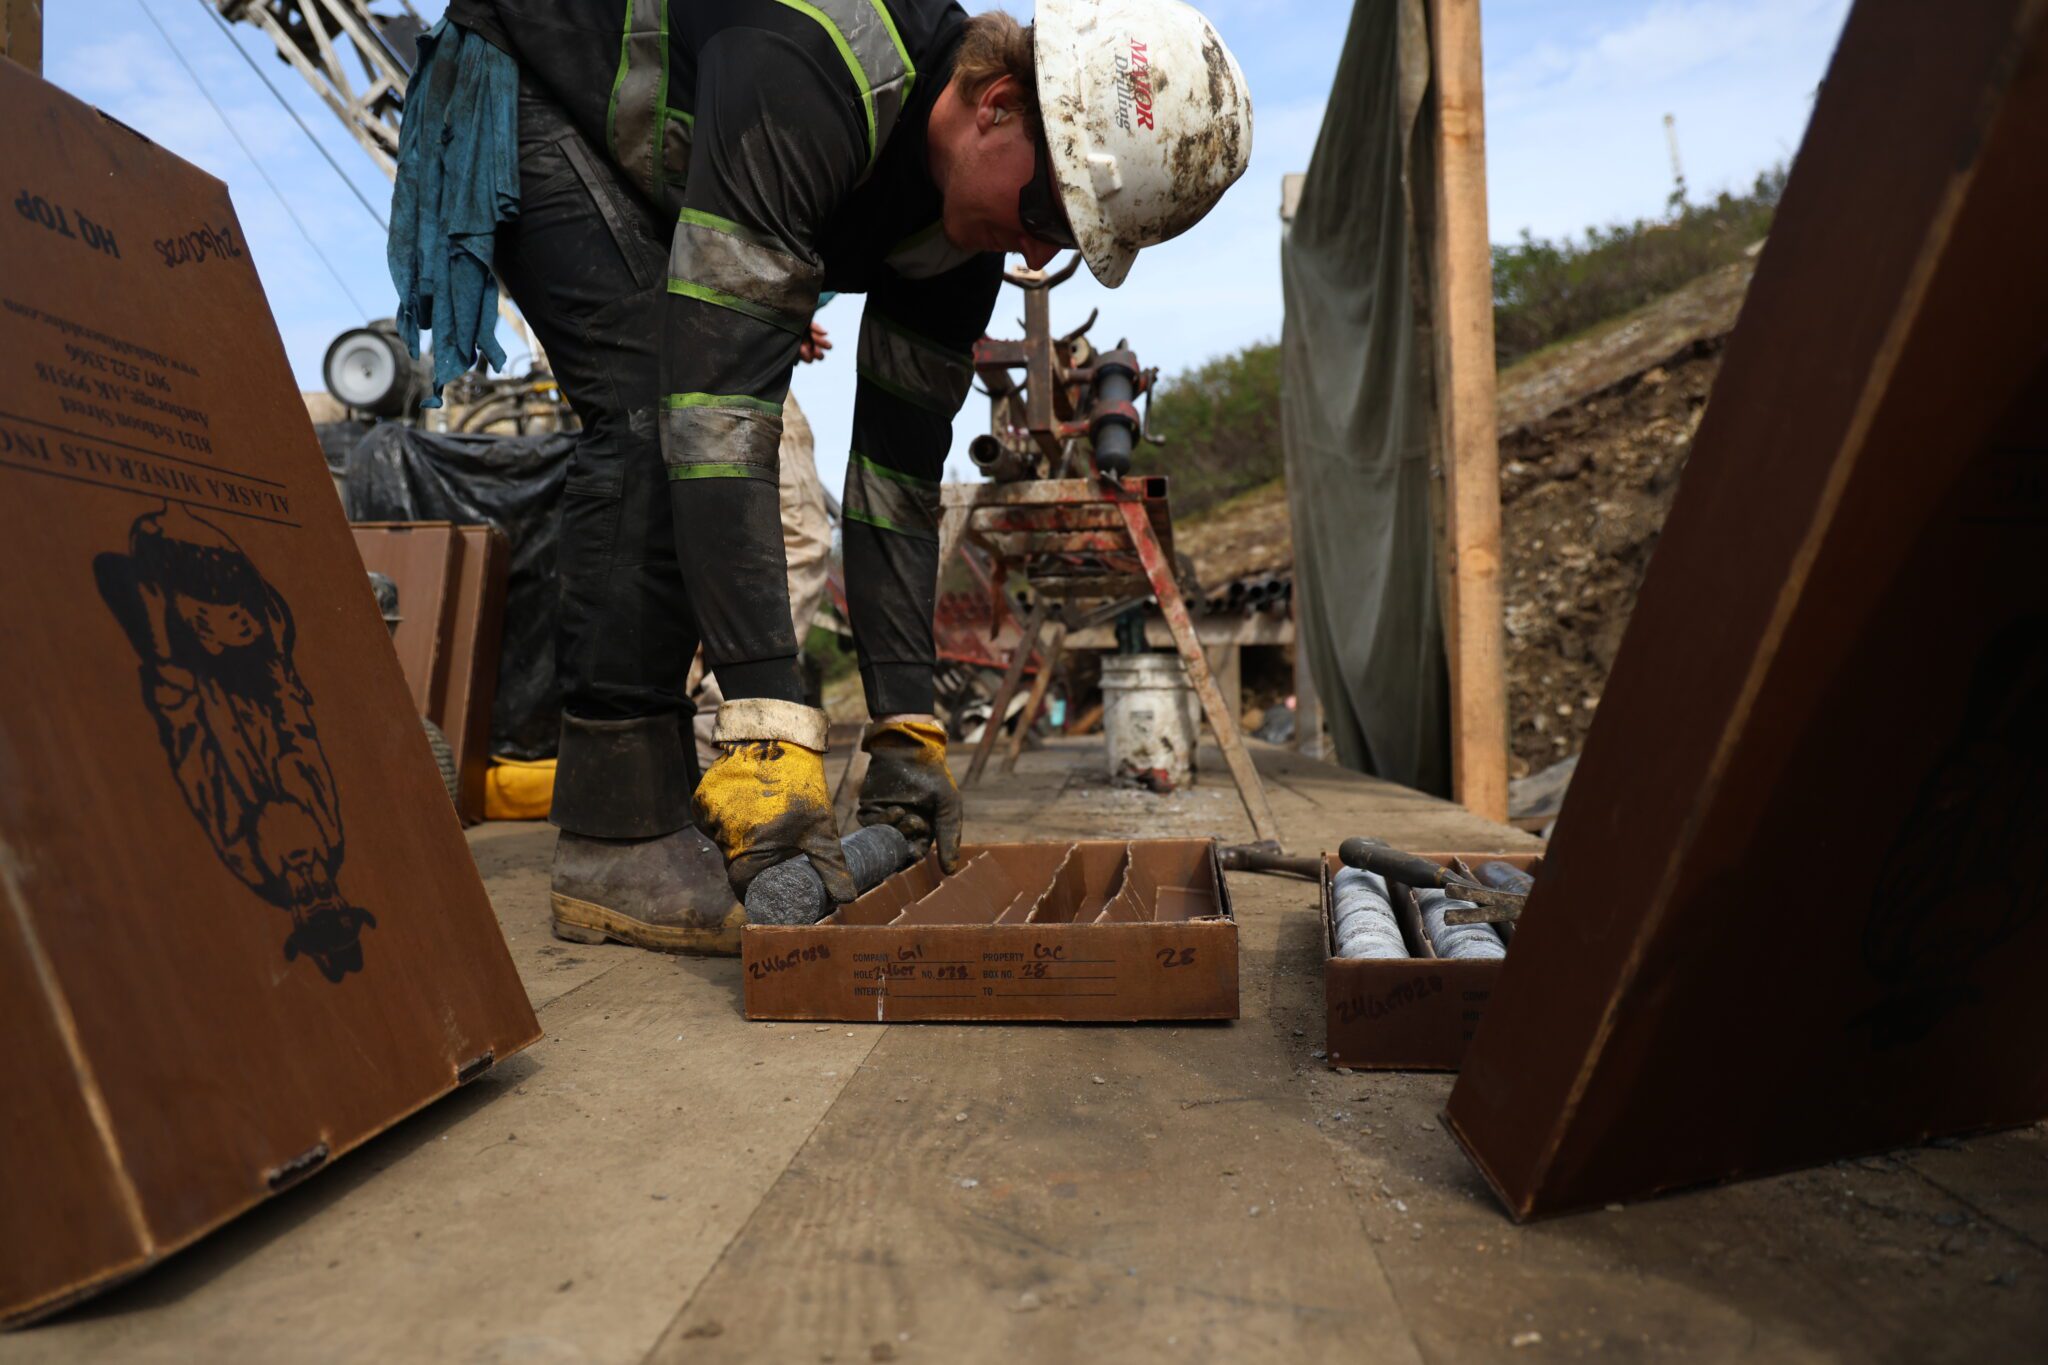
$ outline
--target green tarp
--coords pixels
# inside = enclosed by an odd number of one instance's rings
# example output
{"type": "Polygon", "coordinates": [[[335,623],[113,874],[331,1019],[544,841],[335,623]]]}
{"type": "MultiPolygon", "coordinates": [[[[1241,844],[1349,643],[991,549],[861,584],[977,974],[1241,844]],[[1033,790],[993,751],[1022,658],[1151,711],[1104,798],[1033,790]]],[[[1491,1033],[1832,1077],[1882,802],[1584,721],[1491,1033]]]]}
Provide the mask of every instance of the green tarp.
{"type": "Polygon", "coordinates": [[[1283,235],[1283,445],[1294,538],[1297,626],[1340,763],[1436,794],[1450,794],[1448,680],[1440,610],[1431,481],[1436,438],[1426,243],[1434,186],[1427,94],[1428,40],[1422,0],[1360,0],[1355,9],[1322,127],[1292,222],[1283,235]]]}

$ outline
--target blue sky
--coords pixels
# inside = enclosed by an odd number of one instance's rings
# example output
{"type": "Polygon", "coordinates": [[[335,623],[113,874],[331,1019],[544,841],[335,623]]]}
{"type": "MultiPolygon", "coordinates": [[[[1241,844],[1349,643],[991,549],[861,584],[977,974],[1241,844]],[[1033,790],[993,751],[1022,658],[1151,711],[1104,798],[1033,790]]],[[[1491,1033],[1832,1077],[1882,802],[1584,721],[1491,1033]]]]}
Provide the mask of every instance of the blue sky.
{"type": "MultiPolygon", "coordinates": [[[[1491,236],[1507,242],[1525,228],[1546,237],[1660,212],[1671,185],[1663,115],[1674,114],[1687,179],[1696,198],[1749,183],[1757,171],[1794,153],[1849,0],[1484,0],[1491,236]]],[[[71,0],[46,6],[45,75],[228,182],[301,386],[317,389],[325,346],[342,330],[394,310],[380,230],[208,19],[201,0],[147,0],[343,279],[331,276],[144,16],[140,0],[71,0]]],[[[1103,291],[1083,272],[1054,296],[1054,326],[1073,326],[1099,306],[1098,339],[1128,336],[1142,359],[1170,374],[1280,331],[1279,178],[1308,164],[1351,9],[1339,0],[1211,0],[1204,7],[1245,68],[1255,103],[1254,156],[1248,173],[1195,232],[1145,253],[1120,291],[1103,291]]],[[[820,317],[843,344],[823,364],[799,368],[794,387],[818,435],[818,466],[829,488],[841,483],[850,426],[859,299],[833,302],[820,317]]],[[[372,204],[388,205],[389,184],[257,31],[238,25],[238,36],[372,204]]],[[[972,397],[958,424],[950,477],[966,476],[965,441],[985,425],[983,400],[972,397]]],[[[1015,333],[1022,302],[1007,289],[990,327],[997,336],[1015,333]]],[[[437,14],[443,0],[415,1],[422,13],[437,14]]],[[[1003,6],[1028,19],[1028,0],[1003,6]]]]}

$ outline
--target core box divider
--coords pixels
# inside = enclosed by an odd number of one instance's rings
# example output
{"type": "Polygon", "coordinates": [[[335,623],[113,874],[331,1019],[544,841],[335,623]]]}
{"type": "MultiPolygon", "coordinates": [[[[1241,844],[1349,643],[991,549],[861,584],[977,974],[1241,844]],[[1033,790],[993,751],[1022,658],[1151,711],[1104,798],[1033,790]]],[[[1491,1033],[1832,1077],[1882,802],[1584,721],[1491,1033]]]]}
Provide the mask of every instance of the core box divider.
{"type": "Polygon", "coordinates": [[[932,857],[898,873],[814,926],[747,925],[742,937],[745,1012],[749,1018],[891,1022],[930,1020],[1140,1021],[1154,1019],[1235,1019],[1238,1013],[1237,932],[1213,839],[968,845],[959,873],[942,878],[932,857]]]}
{"type": "MultiPolygon", "coordinates": [[[[1342,1070],[1457,1071],[1505,961],[1501,959],[1464,960],[1439,958],[1424,929],[1414,888],[1389,881],[1389,899],[1411,957],[1404,959],[1344,959],[1336,956],[1334,878],[1343,866],[1333,855],[1325,855],[1319,889],[1325,955],[1326,1049],[1329,1067],[1342,1070]]],[[[1443,853],[1420,855],[1447,867],[1458,857],[1475,867],[1483,861],[1501,861],[1527,872],[1540,865],[1540,856],[1528,853],[1443,853]]]]}
{"type": "Polygon", "coordinates": [[[1127,877],[1130,858],[1129,843],[1085,842],[1069,846],[1067,855],[1046,891],[1040,897],[1027,918],[1027,923],[1092,923],[1108,901],[1120,893],[1127,877]]]}
{"type": "Polygon", "coordinates": [[[1152,919],[1153,902],[1140,894],[1135,874],[1129,874],[1118,891],[1106,901],[1101,910],[1093,919],[1080,921],[1099,924],[1118,923],[1141,923],[1152,919]]]}
{"type": "Polygon", "coordinates": [[[841,926],[860,925],[886,925],[907,906],[937,888],[941,877],[935,853],[893,876],[855,901],[839,907],[821,923],[841,926]]]}
{"type": "Polygon", "coordinates": [[[905,907],[889,922],[890,926],[989,923],[1017,894],[1012,881],[990,855],[984,852],[966,861],[958,873],[941,881],[935,888],[915,902],[905,907]]]}

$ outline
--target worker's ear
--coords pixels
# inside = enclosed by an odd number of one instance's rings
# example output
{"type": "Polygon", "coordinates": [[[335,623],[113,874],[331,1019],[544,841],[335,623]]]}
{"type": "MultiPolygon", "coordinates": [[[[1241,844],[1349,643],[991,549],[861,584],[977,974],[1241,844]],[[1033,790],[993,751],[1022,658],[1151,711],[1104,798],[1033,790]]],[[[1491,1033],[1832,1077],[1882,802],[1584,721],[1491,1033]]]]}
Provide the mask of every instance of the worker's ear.
{"type": "Polygon", "coordinates": [[[995,78],[986,85],[976,101],[976,119],[977,131],[984,135],[996,130],[1022,126],[1022,112],[1025,106],[1022,90],[1017,80],[1011,76],[1005,75],[995,78]]]}

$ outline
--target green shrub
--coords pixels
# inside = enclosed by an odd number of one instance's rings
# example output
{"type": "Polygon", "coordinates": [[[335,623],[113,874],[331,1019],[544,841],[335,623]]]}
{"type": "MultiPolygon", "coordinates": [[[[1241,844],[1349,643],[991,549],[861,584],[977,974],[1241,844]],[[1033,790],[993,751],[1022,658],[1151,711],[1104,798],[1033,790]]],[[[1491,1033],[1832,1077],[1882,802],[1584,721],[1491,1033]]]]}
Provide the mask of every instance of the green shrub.
{"type": "Polygon", "coordinates": [[[1280,436],[1280,349],[1276,343],[1260,342],[1210,361],[1197,368],[1160,381],[1151,399],[1150,430],[1167,441],[1165,446],[1140,445],[1133,461],[1139,472],[1170,474],[1175,514],[1182,517],[1212,506],[1243,490],[1279,477],[1283,469],[1280,436]]]}
{"type": "Polygon", "coordinates": [[[1767,232],[1787,174],[1782,164],[1760,174],[1750,192],[1740,196],[1723,193],[1711,204],[1693,205],[1677,200],[1670,220],[1588,228],[1583,241],[1538,239],[1525,230],[1517,243],[1493,248],[1496,348],[1500,366],[1639,307],[1737,259],[1767,232]]]}
{"type": "MultiPolygon", "coordinates": [[[[1589,228],[1583,241],[1538,239],[1525,232],[1518,243],[1492,248],[1497,354],[1501,366],[1637,308],[1735,260],[1766,234],[1786,178],[1784,166],[1761,172],[1748,194],[1720,194],[1712,204],[1692,205],[1675,199],[1670,220],[1589,228]]],[[[1280,430],[1281,359],[1278,344],[1259,342],[1158,382],[1151,402],[1150,429],[1168,442],[1166,446],[1140,445],[1133,462],[1139,471],[1171,474],[1175,514],[1185,517],[1283,475],[1280,430]]]]}

